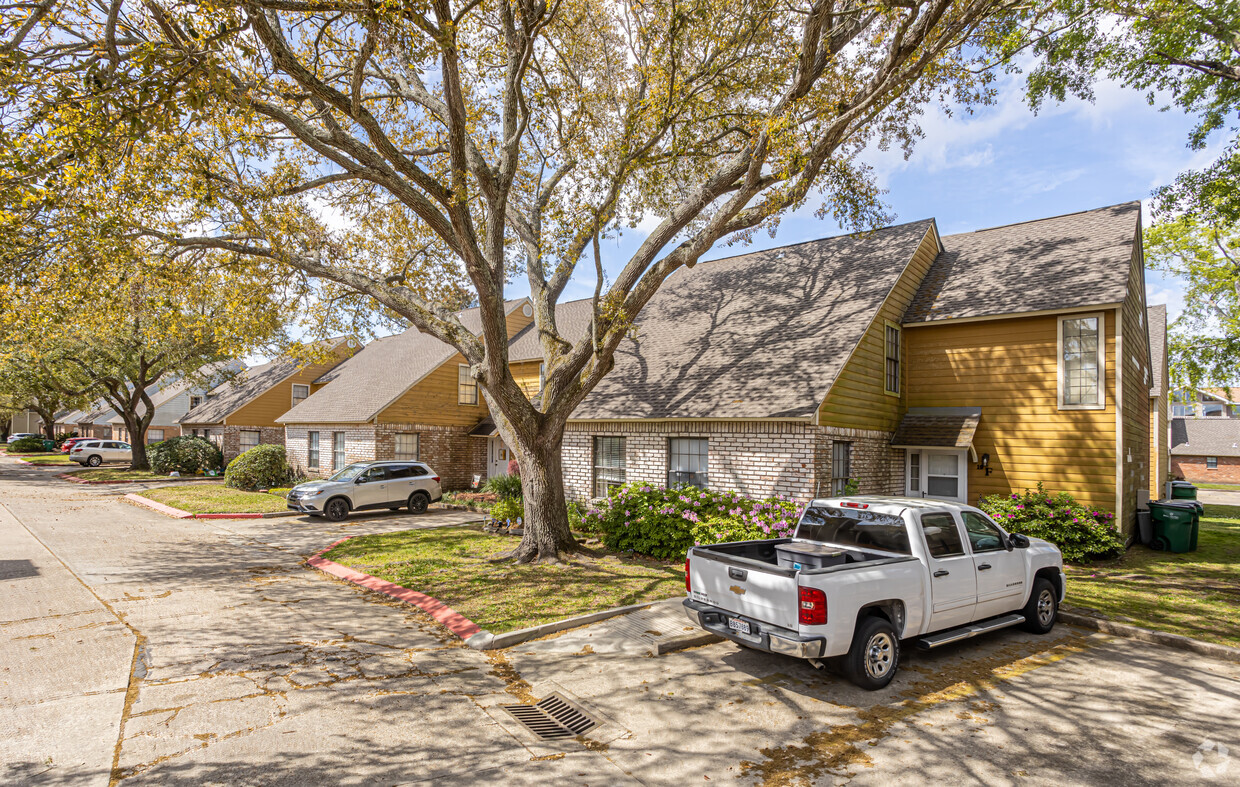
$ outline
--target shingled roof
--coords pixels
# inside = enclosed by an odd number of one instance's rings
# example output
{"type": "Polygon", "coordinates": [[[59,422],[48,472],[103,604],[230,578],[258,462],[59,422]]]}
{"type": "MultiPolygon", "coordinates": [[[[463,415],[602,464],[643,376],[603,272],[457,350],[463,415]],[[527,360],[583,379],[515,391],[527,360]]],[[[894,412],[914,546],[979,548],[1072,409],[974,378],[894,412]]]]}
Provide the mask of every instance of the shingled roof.
{"type": "Polygon", "coordinates": [[[1171,422],[1171,454],[1181,456],[1240,456],[1240,419],[1224,418],[1173,418],[1171,422]]]}
{"type": "MultiPolygon", "coordinates": [[[[360,351],[320,377],[315,383],[329,383],[276,420],[280,423],[361,423],[373,418],[428,374],[456,355],[457,350],[432,335],[423,333],[414,327],[402,333],[373,341],[360,351]]],[[[465,328],[477,334],[482,330],[479,309],[471,308],[457,314],[465,328]]],[[[525,299],[505,301],[505,314],[509,313],[525,299]]]]}
{"type": "MultiPolygon", "coordinates": [[[[588,298],[556,304],[556,330],[567,342],[574,343],[587,334],[593,314],[593,299],[588,298]]],[[[530,323],[511,340],[509,348],[509,362],[541,360],[543,353],[535,323],[530,323]]]]}
{"type": "MultiPolygon", "coordinates": [[[[225,382],[209,391],[204,401],[179,419],[178,424],[217,424],[242,407],[302,370],[307,364],[298,358],[282,357],[273,361],[249,368],[233,379],[225,382]]],[[[320,350],[332,350],[349,337],[340,336],[322,340],[320,350]]]]}
{"type": "Polygon", "coordinates": [[[1130,261],[1140,217],[1140,202],[1131,202],[1098,209],[943,237],[944,252],[939,254],[904,316],[905,324],[1094,306],[1123,302],[1126,295],[1130,261]]]}
{"type": "Polygon", "coordinates": [[[811,416],[925,237],[935,226],[930,219],[873,231],[825,239],[703,263],[677,273],[665,283],[639,315],[634,338],[625,339],[615,354],[615,367],[573,413],[573,420],[676,418],[782,418],[811,416]]]}
{"type": "Polygon", "coordinates": [[[1147,307],[1147,327],[1150,345],[1150,354],[1152,374],[1150,397],[1161,396],[1164,392],[1164,373],[1167,327],[1167,310],[1166,305],[1155,305],[1147,307]]]}

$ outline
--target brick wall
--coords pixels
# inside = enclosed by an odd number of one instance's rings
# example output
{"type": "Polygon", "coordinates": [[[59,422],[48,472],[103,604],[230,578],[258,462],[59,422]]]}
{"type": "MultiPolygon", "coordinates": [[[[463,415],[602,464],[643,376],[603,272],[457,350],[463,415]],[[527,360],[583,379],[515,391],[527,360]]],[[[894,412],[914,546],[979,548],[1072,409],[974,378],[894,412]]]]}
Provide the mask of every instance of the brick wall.
{"type": "Polygon", "coordinates": [[[260,431],[259,444],[266,444],[285,445],[285,429],[278,427],[257,427],[230,425],[222,427],[215,427],[210,430],[213,437],[218,434],[222,440],[220,444],[224,457],[225,463],[229,462],[241,453],[241,431],[260,431]]]}
{"type": "Polygon", "coordinates": [[[300,424],[286,427],[284,441],[289,463],[293,469],[314,477],[326,477],[340,468],[333,468],[332,433],[343,432],[345,437],[346,464],[359,461],[370,461],[376,459],[376,430],[373,424],[300,424]],[[320,467],[316,469],[308,467],[308,434],[313,431],[319,432],[319,445],[320,467]]]}
{"type": "Polygon", "coordinates": [[[861,494],[895,494],[903,490],[903,451],[889,448],[890,433],[874,431],[813,426],[799,422],[683,422],[572,423],[567,426],[562,453],[568,499],[582,501],[592,497],[593,436],[616,436],[625,437],[626,481],[663,486],[666,482],[669,437],[701,437],[709,439],[708,484],[713,490],[733,490],[750,497],[782,495],[802,500],[830,492],[832,440],[847,440],[850,444],[850,475],[859,479],[861,494]]]}
{"type": "Polygon", "coordinates": [[[1240,457],[1229,457],[1221,456],[1217,457],[1217,469],[1207,469],[1205,456],[1171,456],[1171,471],[1174,476],[1192,482],[1240,483],[1240,457]]]}
{"type": "Polygon", "coordinates": [[[376,459],[395,459],[395,435],[399,433],[418,434],[419,459],[427,463],[441,478],[441,487],[445,490],[465,489],[471,487],[474,474],[481,474],[483,481],[486,476],[487,439],[480,437],[470,437],[459,427],[434,426],[423,424],[378,424],[375,429],[376,459]]]}

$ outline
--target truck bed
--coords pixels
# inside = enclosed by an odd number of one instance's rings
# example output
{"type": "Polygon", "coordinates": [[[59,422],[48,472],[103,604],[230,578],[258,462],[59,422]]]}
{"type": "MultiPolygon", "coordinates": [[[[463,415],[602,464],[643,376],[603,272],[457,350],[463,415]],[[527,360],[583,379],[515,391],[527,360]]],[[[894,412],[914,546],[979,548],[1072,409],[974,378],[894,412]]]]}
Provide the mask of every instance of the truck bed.
{"type": "MultiPolygon", "coordinates": [[[[694,547],[694,552],[719,562],[747,569],[752,568],[791,577],[798,573],[795,568],[780,566],[776,547],[793,543],[795,539],[783,538],[766,540],[734,542],[694,547]]],[[[863,566],[867,567],[914,560],[913,556],[893,556],[883,553],[840,547],[844,555],[844,563],[822,568],[801,568],[799,573],[816,575],[846,570],[863,566]]]]}

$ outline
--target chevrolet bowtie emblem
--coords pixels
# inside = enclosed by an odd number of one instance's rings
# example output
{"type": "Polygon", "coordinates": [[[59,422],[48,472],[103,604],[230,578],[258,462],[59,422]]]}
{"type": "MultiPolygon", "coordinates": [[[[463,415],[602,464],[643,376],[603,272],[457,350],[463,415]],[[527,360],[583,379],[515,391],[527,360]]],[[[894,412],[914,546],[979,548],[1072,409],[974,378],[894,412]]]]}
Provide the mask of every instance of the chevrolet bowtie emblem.
{"type": "Polygon", "coordinates": [[[734,585],[729,587],[730,591],[738,595],[743,595],[746,593],[746,589],[738,585],[734,585]]]}

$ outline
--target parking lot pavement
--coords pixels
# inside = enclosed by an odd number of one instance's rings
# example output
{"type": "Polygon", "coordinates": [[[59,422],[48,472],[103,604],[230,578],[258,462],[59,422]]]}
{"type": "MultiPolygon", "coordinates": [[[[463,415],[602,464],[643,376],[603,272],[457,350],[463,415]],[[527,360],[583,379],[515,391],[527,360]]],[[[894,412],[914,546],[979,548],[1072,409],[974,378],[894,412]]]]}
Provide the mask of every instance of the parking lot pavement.
{"type": "Polygon", "coordinates": [[[447,521],[448,511],[416,518],[379,516],[339,524],[291,519],[209,522],[172,519],[5,465],[0,471],[0,658],[0,784],[477,784],[667,784],[918,783],[1225,783],[1194,767],[1221,769],[1218,742],[1240,753],[1240,666],[1062,627],[1043,639],[1010,630],[931,653],[906,653],[895,684],[870,694],[800,662],[721,643],[666,655],[527,647],[489,654],[469,649],[422,613],[305,568],[303,556],[341,536],[447,521]],[[581,738],[539,743],[502,706],[528,703],[558,691],[599,722],[581,738]]]}
{"type": "Polygon", "coordinates": [[[1206,504],[1234,506],[1240,506],[1240,491],[1211,490],[1207,489],[1198,489],[1198,500],[1206,504]]]}

